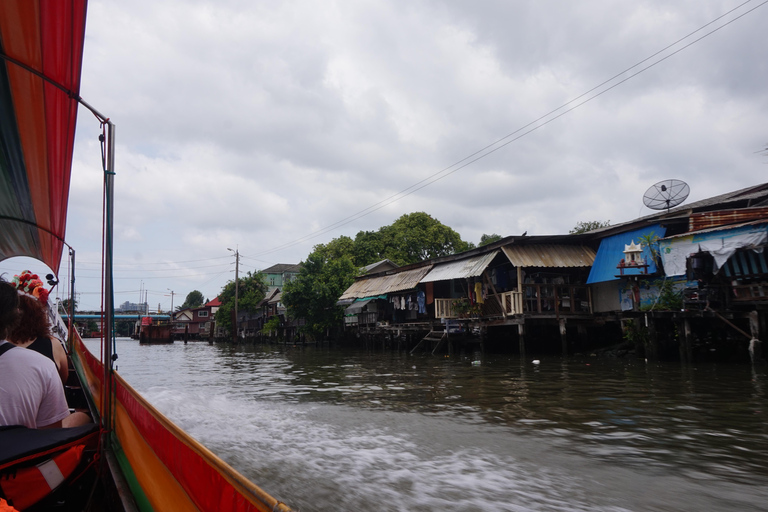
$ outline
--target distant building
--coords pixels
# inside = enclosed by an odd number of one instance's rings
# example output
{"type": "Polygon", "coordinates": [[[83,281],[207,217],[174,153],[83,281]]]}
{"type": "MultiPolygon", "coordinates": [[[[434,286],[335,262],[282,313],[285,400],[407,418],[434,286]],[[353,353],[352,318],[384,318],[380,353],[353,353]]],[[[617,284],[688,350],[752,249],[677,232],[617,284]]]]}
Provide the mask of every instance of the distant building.
{"type": "Polygon", "coordinates": [[[186,333],[191,339],[209,339],[217,335],[217,330],[215,322],[215,315],[221,305],[221,301],[218,297],[197,308],[190,308],[178,311],[173,314],[173,332],[175,336],[180,337],[186,333]]]}
{"type": "Polygon", "coordinates": [[[148,312],[148,302],[138,303],[134,303],[127,301],[118,307],[118,311],[123,312],[148,312]]]}
{"type": "Polygon", "coordinates": [[[301,264],[277,264],[260,271],[264,276],[264,281],[267,286],[267,295],[269,295],[276,289],[282,289],[285,283],[292,281],[299,273],[301,268],[301,264]]]}

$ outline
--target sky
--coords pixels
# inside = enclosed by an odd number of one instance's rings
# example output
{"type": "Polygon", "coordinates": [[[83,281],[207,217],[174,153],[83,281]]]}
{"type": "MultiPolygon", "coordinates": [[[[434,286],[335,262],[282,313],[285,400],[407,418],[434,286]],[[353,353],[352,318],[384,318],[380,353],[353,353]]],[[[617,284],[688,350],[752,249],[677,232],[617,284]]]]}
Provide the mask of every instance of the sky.
{"type": "MultiPolygon", "coordinates": [[[[304,260],[316,244],[389,225],[403,215],[423,211],[458,232],[463,240],[477,244],[483,234],[565,234],[580,221],[624,222],[653,212],[642,205],[643,192],[666,178],[688,182],[691,202],[767,181],[768,65],[768,6],[761,0],[480,1],[366,1],[134,0],[89,2],[80,96],[115,123],[115,303],[148,301],[150,310],[176,308],[193,289],[212,300],[235,275],[235,249],[240,255],[239,274],[304,260]]],[[[76,249],[77,298],[81,311],[100,308],[102,175],[98,120],[81,107],[74,155],[66,241],[76,249]]],[[[16,258],[0,263],[2,272],[49,271],[37,261],[16,258]]],[[[59,276],[65,282],[71,270],[64,261],[59,276]]]]}

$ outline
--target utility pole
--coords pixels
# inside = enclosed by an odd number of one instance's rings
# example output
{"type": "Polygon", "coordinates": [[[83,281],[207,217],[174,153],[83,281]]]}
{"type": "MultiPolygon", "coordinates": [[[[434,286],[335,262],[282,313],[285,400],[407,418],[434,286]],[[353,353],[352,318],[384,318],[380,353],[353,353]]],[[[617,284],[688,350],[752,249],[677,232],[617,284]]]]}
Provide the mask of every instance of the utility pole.
{"type": "Polygon", "coordinates": [[[228,250],[234,252],[236,258],[235,281],[235,317],[233,333],[233,341],[239,341],[238,332],[238,310],[239,288],[239,247],[236,246],[235,251],[228,247],[228,250]]]}
{"type": "Polygon", "coordinates": [[[169,288],[167,290],[171,292],[171,307],[170,309],[172,315],[174,311],[173,309],[174,291],[169,288]]]}

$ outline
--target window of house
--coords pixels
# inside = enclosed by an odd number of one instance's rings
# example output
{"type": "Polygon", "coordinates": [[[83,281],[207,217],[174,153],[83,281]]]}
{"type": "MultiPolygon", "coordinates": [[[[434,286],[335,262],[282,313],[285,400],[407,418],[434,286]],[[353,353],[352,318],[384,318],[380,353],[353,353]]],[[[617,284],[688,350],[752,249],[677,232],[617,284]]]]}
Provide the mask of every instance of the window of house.
{"type": "Polygon", "coordinates": [[[276,286],[276,279],[275,277],[271,277],[269,278],[270,282],[270,285],[274,286],[275,284],[276,286]]]}
{"type": "Polygon", "coordinates": [[[207,317],[209,316],[209,312],[207,311],[199,311],[198,314],[199,317],[207,317]]]}

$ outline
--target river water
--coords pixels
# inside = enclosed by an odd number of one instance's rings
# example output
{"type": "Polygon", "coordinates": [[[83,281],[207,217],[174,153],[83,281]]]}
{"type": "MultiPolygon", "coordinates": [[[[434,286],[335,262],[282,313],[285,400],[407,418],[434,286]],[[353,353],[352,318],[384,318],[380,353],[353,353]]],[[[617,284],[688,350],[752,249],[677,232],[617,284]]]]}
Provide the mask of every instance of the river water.
{"type": "MultiPolygon", "coordinates": [[[[296,346],[280,347],[197,343],[147,346],[125,337],[117,339],[118,372],[165,415],[270,494],[303,512],[318,511],[766,511],[768,506],[768,369],[746,365],[650,363],[638,360],[542,357],[468,354],[451,357],[296,346]]],[[[98,355],[98,339],[85,342],[98,355]]]]}

